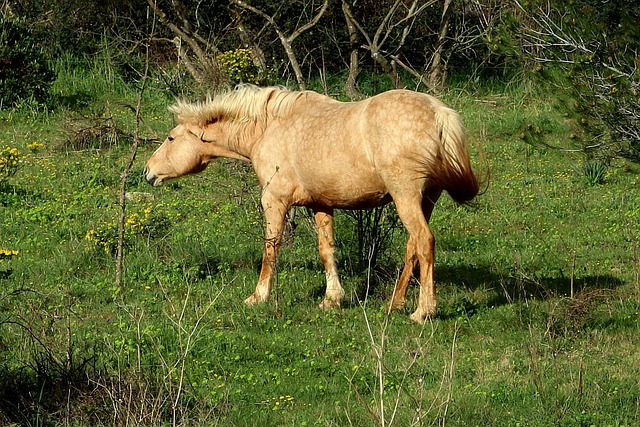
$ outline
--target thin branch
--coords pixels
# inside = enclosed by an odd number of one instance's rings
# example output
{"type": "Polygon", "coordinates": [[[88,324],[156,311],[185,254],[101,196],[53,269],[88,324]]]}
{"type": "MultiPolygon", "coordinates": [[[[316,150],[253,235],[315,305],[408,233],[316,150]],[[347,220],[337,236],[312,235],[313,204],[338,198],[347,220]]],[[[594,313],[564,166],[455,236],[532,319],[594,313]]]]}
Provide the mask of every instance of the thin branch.
{"type": "Polygon", "coordinates": [[[284,32],[277,23],[274,17],[269,15],[263,11],[249,4],[242,0],[231,0],[231,3],[235,4],[240,7],[250,11],[260,16],[268,22],[269,22],[278,36],[284,48],[298,83],[300,90],[305,90],[305,80],[298,60],[293,48],[293,41],[304,32],[316,25],[325,12],[328,6],[328,0],[324,0],[321,8],[317,14],[307,23],[297,28],[288,36],[284,32]]]}
{"type": "Polygon", "coordinates": [[[373,43],[369,35],[355,18],[351,9],[350,5],[344,0],[343,0],[342,5],[343,3],[343,10],[348,19],[359,31],[365,39],[367,43],[369,51],[373,43]]]}
{"type": "Polygon", "coordinates": [[[406,23],[407,24],[403,30],[403,33],[399,44],[397,49],[403,45],[406,38],[415,20],[426,8],[431,6],[437,2],[437,0],[430,0],[423,4],[419,7],[417,7],[418,0],[414,0],[414,1],[407,12],[406,16],[391,25],[388,26],[386,33],[379,45],[383,45],[390,36],[393,30],[398,27],[406,23]]]}
{"type": "MultiPolygon", "coordinates": [[[[149,75],[150,53],[150,44],[151,38],[155,30],[155,19],[153,19],[150,33],[145,48],[145,67],[140,89],[137,96],[137,102],[135,110],[135,123],[133,143],[129,160],[125,166],[121,178],[121,183],[119,197],[118,238],[116,260],[116,269],[115,284],[118,289],[122,289],[123,285],[124,255],[124,239],[126,212],[126,198],[127,180],[136,157],[140,140],[140,133],[141,111],[142,98],[145,91],[149,75]]],[[[146,14],[149,15],[149,9],[146,14]]]]}
{"type": "Polygon", "coordinates": [[[293,41],[304,32],[316,25],[326,11],[328,7],[328,0],[324,0],[321,8],[319,12],[315,15],[313,19],[303,26],[298,28],[288,37],[291,42],[293,41]]]}
{"type": "Polygon", "coordinates": [[[378,27],[373,39],[375,44],[379,46],[385,42],[387,37],[393,28],[393,26],[388,25],[389,21],[390,21],[399,5],[401,0],[397,0],[394,4],[389,10],[378,27]],[[381,42],[380,39],[382,33],[385,28],[388,28],[381,42]]]}
{"type": "Polygon", "coordinates": [[[419,73],[409,65],[404,62],[396,55],[389,55],[391,59],[399,65],[406,71],[412,75],[413,77],[417,79],[419,85],[425,77],[419,73]]]}
{"type": "MultiPolygon", "coordinates": [[[[189,71],[195,79],[202,83],[208,78],[214,85],[218,85],[223,79],[219,71],[215,58],[210,55],[202,48],[201,44],[215,53],[217,49],[210,43],[205,40],[189,29],[184,26],[180,27],[171,21],[165,12],[157,5],[156,0],[147,0],[147,2],[154,12],[160,21],[182,40],[184,40],[191,50],[194,52],[204,69],[205,75],[196,70],[190,63],[185,52],[183,57],[189,71]]],[[[179,51],[179,55],[183,55],[182,45],[174,42],[179,51]]]]}
{"type": "Polygon", "coordinates": [[[260,16],[269,22],[273,26],[275,31],[280,35],[279,27],[275,21],[275,19],[261,10],[241,0],[231,0],[231,2],[260,16]]]}

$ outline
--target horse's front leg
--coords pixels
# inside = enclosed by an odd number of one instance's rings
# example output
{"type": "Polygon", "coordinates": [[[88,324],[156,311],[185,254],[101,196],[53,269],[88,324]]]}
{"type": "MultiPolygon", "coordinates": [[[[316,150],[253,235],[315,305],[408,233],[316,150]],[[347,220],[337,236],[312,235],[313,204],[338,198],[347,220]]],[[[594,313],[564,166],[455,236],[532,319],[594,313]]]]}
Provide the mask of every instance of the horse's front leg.
{"type": "Polygon", "coordinates": [[[286,214],[291,206],[278,199],[271,197],[266,193],[263,194],[262,203],[266,220],[266,224],[265,241],[260,275],[255,290],[252,295],[245,299],[246,304],[251,305],[266,301],[269,297],[271,289],[276,260],[280,245],[286,214]]]}
{"type": "Polygon", "coordinates": [[[318,209],[314,211],[318,235],[318,245],[320,257],[323,263],[325,270],[327,284],[325,296],[319,307],[323,309],[334,307],[339,307],[344,296],[344,291],[340,283],[335,258],[334,223],[333,209],[318,209]]]}

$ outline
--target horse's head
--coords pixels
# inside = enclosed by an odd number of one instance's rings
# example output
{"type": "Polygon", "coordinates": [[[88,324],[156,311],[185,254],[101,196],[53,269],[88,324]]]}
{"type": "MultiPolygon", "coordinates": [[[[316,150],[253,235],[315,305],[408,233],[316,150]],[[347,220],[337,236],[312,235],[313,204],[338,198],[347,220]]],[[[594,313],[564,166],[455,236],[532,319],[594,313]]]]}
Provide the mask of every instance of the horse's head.
{"type": "Polygon", "coordinates": [[[170,131],[167,137],[160,147],[155,151],[146,164],[144,171],[144,177],[151,185],[158,186],[167,180],[203,171],[212,157],[207,146],[211,143],[203,141],[204,131],[200,126],[181,123],[170,131]]]}
{"type": "MultiPolygon", "coordinates": [[[[152,185],[161,185],[164,181],[204,170],[209,162],[217,157],[226,157],[250,162],[251,147],[266,121],[266,106],[274,93],[279,93],[281,98],[286,98],[290,92],[272,88],[260,89],[250,86],[246,86],[231,92],[199,102],[191,103],[184,101],[179,101],[168,109],[176,115],[180,124],[170,131],[168,137],[148,161],[144,171],[144,177],[152,185]]],[[[287,103],[280,99],[278,103],[280,111],[289,108],[296,98],[292,97],[287,103]]]]}

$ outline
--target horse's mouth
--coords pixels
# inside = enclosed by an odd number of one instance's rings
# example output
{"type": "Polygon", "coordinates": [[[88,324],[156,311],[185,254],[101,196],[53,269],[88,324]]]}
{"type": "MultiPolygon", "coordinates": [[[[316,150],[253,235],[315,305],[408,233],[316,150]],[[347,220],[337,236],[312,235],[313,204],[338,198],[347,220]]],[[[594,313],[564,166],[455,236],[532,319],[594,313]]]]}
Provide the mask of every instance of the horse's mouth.
{"type": "Polygon", "coordinates": [[[144,179],[151,185],[155,187],[160,186],[162,185],[163,181],[163,180],[154,174],[152,174],[146,167],[143,172],[144,179]]]}

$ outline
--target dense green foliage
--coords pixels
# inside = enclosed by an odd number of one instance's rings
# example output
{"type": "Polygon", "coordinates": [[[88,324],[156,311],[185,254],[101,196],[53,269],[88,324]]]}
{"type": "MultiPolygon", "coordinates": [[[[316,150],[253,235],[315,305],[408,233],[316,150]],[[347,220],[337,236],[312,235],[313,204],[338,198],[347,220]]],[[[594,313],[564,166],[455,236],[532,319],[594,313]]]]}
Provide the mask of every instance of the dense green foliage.
{"type": "MultiPolygon", "coordinates": [[[[257,185],[248,167],[229,161],[219,161],[203,173],[154,190],[141,180],[142,166],[156,145],[143,144],[127,186],[130,196],[126,214],[124,287],[114,286],[114,257],[119,179],[128,157],[133,118],[130,108],[138,89],[117,73],[106,55],[99,62],[84,64],[61,59],[51,93],[64,95],[65,105],[92,117],[80,133],[69,130],[71,112],[43,110],[29,103],[0,114],[0,154],[19,165],[4,177],[0,197],[0,423],[8,425],[223,425],[341,425],[628,426],[640,424],[639,405],[640,261],[638,257],[640,203],[638,166],[617,160],[595,181],[580,156],[524,143],[529,133],[552,145],[563,145],[575,126],[552,108],[551,95],[516,81],[490,85],[465,82],[446,91],[443,99],[459,111],[468,129],[476,165],[484,155],[491,169],[491,185],[472,208],[457,206],[446,197],[437,206],[431,223],[437,238],[436,270],[441,309],[437,318],[420,327],[407,319],[417,294],[412,288],[407,312],[386,316],[383,308],[401,267],[406,235],[397,231],[380,261],[385,269],[376,282],[353,266],[358,256],[358,230],[352,216],[341,213],[337,220],[340,267],[349,297],[342,310],[318,310],[325,283],[312,224],[301,210],[292,240],[283,248],[272,301],[251,309],[241,302],[254,288],[261,255],[263,225],[257,185]],[[91,128],[91,138],[73,139],[91,128]]],[[[173,100],[162,79],[151,80],[143,98],[144,136],[164,135],[173,124],[165,106],[173,100]]]]}
{"type": "Polygon", "coordinates": [[[558,108],[581,125],[580,132],[575,135],[576,146],[584,150],[587,156],[604,162],[613,157],[623,157],[636,162],[640,161],[640,81],[638,70],[640,28],[637,24],[640,17],[640,6],[623,0],[603,2],[596,0],[576,0],[567,2],[556,2],[551,6],[546,2],[531,1],[523,2],[522,8],[506,13],[500,24],[496,26],[490,37],[492,49],[507,60],[528,63],[539,83],[553,85],[558,91],[558,108]]]}
{"type": "Polygon", "coordinates": [[[574,52],[571,58],[574,62],[565,70],[570,74],[576,101],[576,110],[581,116],[581,122],[588,135],[587,144],[595,147],[598,154],[608,156],[622,156],[640,163],[640,76],[638,72],[640,48],[640,27],[638,23],[640,19],[640,5],[630,6],[627,2],[615,1],[604,4],[590,0],[584,0],[574,5],[571,10],[573,22],[572,33],[576,39],[585,40],[586,48],[581,52],[574,52]],[[586,22],[582,19],[575,19],[584,15],[593,17],[593,22],[586,22]]]}
{"type": "Polygon", "coordinates": [[[5,19],[0,14],[0,100],[0,110],[3,106],[8,107],[14,106],[26,99],[32,99],[38,102],[43,102],[47,100],[49,88],[55,77],[39,44],[37,37],[25,20],[5,19]]]}

